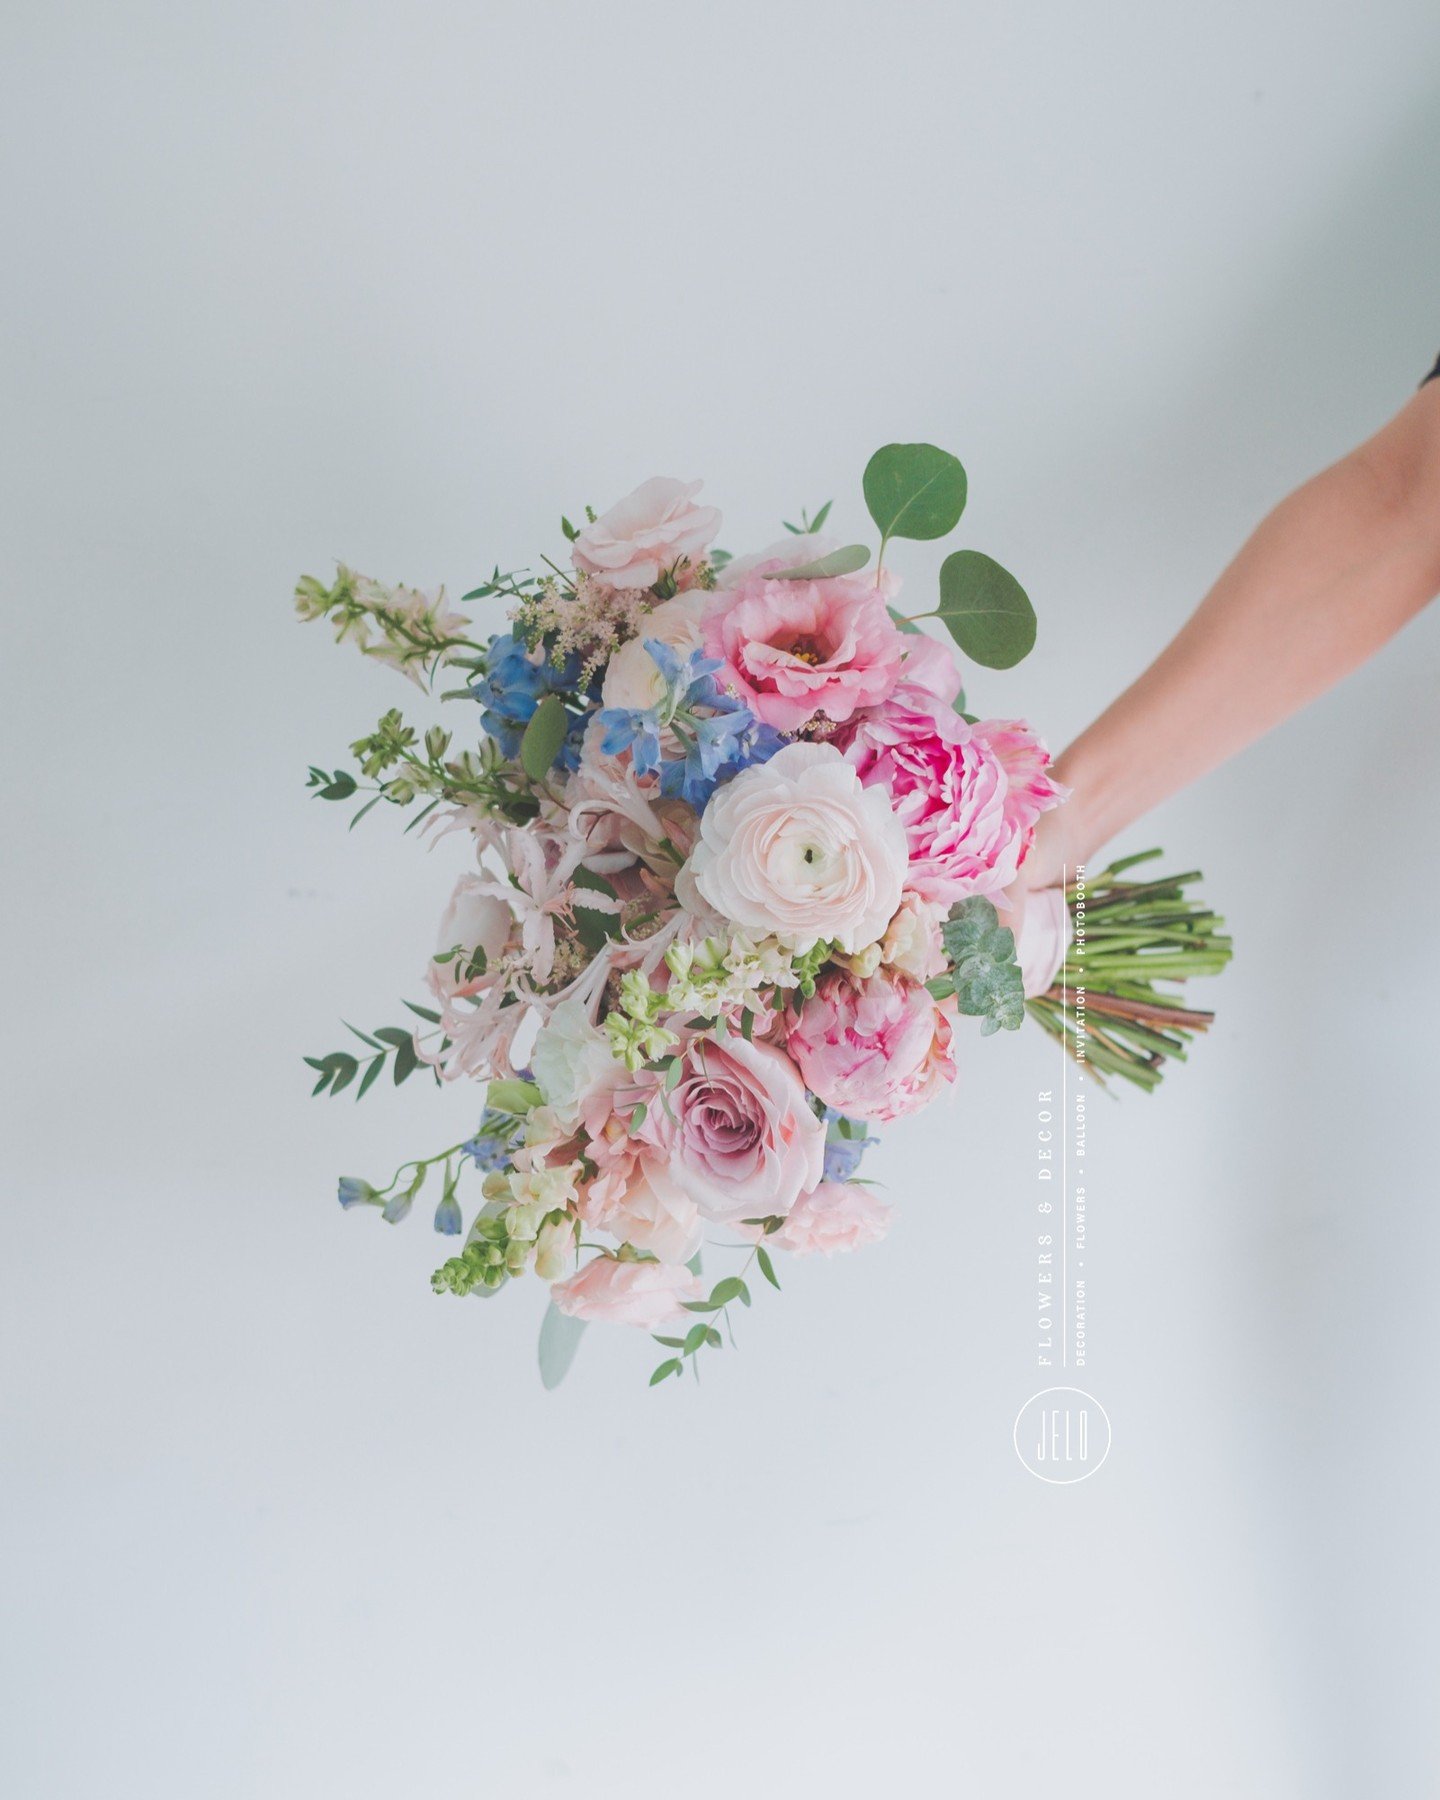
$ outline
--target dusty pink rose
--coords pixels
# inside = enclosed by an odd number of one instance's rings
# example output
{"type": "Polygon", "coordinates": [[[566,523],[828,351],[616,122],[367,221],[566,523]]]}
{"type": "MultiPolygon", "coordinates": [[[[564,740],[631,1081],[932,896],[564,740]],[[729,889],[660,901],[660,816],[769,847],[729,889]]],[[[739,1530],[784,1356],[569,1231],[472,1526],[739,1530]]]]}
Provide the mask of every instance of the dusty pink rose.
{"type": "Polygon", "coordinates": [[[943,1083],[955,1081],[949,1022],[923,985],[882,972],[862,981],[837,970],[823,975],[813,996],[801,1004],[788,1033],[787,1046],[809,1088],[825,1103],[850,1117],[881,1122],[918,1110],[933,1098],[943,1083]]]}
{"type": "Polygon", "coordinates": [[[821,716],[837,724],[848,721],[859,709],[876,706],[894,690],[904,651],[904,638],[888,616],[884,594],[867,575],[813,581],[766,579],[778,565],[768,561],[732,590],[716,597],[705,614],[703,629],[706,652],[723,663],[715,678],[723,688],[734,691],[758,717],[782,731],[797,731],[821,716]]]}
{"type": "Polygon", "coordinates": [[[849,1251],[880,1240],[888,1230],[891,1208],[868,1187],[859,1183],[824,1181],[813,1191],[801,1197],[780,1228],[764,1241],[797,1255],[830,1254],[849,1251]]]}
{"type": "Polygon", "coordinates": [[[700,1037],[684,1053],[681,1077],[668,1096],[668,1107],[657,1099],[650,1107],[639,1133],[660,1154],[646,1159],[648,1180],[658,1193],[683,1195],[705,1219],[718,1222],[786,1214],[801,1194],[816,1185],[823,1174],[824,1128],[811,1108],[793,1063],[780,1050],[735,1036],[720,1040],[700,1037]]]}
{"type": "Polygon", "coordinates": [[[684,1315],[682,1302],[701,1297],[702,1283],[685,1268],[649,1261],[624,1261],[601,1255],[584,1266],[576,1274],[551,1286],[551,1296],[558,1310],[578,1319],[623,1323],[650,1329],[684,1315]]]}
{"type": "Polygon", "coordinates": [[[882,787],[907,834],[909,858],[905,887],[944,907],[967,895],[998,893],[1013,881],[1033,839],[1035,820],[1065,797],[1065,790],[1048,775],[1049,754],[1023,722],[981,721],[972,726],[951,712],[898,699],[861,721],[850,735],[845,752],[867,788],[882,787]]]}
{"type": "Polygon", "coordinates": [[[667,1174],[669,1152],[652,1131],[647,1135],[630,1130],[630,1119],[637,1105],[663,1110],[658,1081],[649,1076],[592,1089],[580,1107],[587,1155],[598,1172],[580,1197],[579,1212],[587,1225],[673,1264],[684,1264],[700,1246],[703,1226],[697,1206],[680,1184],[667,1174]]]}
{"type": "Polygon", "coordinates": [[[574,567],[613,588],[649,588],[684,558],[694,563],[715,538],[722,519],[718,509],[693,504],[702,482],[686,482],[654,476],[580,532],[571,549],[574,567]]]}

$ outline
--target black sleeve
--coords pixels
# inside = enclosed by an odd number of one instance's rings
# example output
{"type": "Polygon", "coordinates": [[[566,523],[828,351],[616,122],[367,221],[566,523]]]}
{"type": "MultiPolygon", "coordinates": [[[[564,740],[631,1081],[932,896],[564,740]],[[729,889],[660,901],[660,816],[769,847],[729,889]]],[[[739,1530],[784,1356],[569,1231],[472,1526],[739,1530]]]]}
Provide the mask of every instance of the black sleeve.
{"type": "Polygon", "coordinates": [[[1421,384],[1423,387],[1427,382],[1440,378],[1440,359],[1437,359],[1436,365],[1424,379],[1421,384]]]}

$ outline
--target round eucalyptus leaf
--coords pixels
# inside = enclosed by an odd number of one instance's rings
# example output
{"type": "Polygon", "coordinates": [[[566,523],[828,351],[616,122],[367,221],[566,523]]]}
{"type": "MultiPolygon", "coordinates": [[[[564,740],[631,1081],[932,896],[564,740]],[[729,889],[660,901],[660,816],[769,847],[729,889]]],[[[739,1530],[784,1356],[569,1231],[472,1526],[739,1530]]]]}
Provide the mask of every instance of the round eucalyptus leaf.
{"type": "Polygon", "coordinates": [[[542,1320],[538,1346],[538,1359],[542,1383],[547,1390],[558,1386],[568,1372],[585,1329],[585,1321],[560,1312],[552,1300],[542,1320]]]}
{"type": "Polygon", "coordinates": [[[977,664],[994,669],[1007,669],[1019,663],[1035,645],[1037,619],[1027,595],[1016,579],[992,558],[974,550],[960,550],[946,558],[940,570],[940,603],[938,614],[965,655],[977,664]]]}
{"type": "Polygon", "coordinates": [[[966,472],[958,459],[934,446],[923,444],[888,444],[873,455],[864,471],[863,488],[866,505],[883,537],[928,540],[943,537],[955,528],[964,509],[967,492],[966,472]]]}
{"type": "Polygon", "coordinates": [[[563,702],[555,694],[548,694],[541,699],[525,730],[520,747],[520,762],[527,776],[533,781],[542,781],[553,765],[565,740],[568,722],[563,702]]]}
{"type": "Polygon", "coordinates": [[[812,580],[846,575],[860,570],[868,563],[870,552],[866,546],[856,544],[841,547],[820,557],[793,567],[778,571],[765,578],[773,580],[812,580]]]}

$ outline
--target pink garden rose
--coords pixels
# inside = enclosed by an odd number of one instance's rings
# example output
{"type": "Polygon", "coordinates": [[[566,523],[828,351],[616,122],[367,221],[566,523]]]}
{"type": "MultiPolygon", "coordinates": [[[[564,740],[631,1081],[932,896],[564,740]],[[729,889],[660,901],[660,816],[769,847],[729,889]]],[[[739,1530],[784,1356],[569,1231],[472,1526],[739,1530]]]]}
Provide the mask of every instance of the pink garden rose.
{"type": "Polygon", "coordinates": [[[823,1172],[825,1134],[790,1059],[774,1047],[731,1036],[723,1040],[699,1038],[684,1052],[681,1077],[669,1095],[669,1108],[657,1101],[649,1110],[640,1135],[652,1134],[661,1156],[650,1171],[650,1182],[663,1192],[672,1185],[696,1206],[703,1218],[716,1222],[787,1214],[801,1193],[817,1185],[823,1172]]]}
{"type": "Polygon", "coordinates": [[[883,1122],[924,1107],[957,1072],[950,1052],[951,1030],[948,1020],[922,984],[881,972],[862,981],[837,970],[823,974],[812,997],[802,1002],[788,1032],[787,1047],[809,1088],[824,1102],[852,1118],[883,1122]]]}
{"type": "Polygon", "coordinates": [[[720,917],[760,936],[774,936],[789,949],[803,952],[822,939],[833,939],[845,954],[854,954],[879,940],[899,905],[906,871],[907,837],[886,793],[865,789],[852,766],[829,744],[794,743],[720,787],[707,805],[687,868],[697,893],[720,917]]]}
{"type": "Polygon", "coordinates": [[[891,1208],[867,1186],[854,1182],[824,1181],[813,1191],[801,1197],[780,1228],[764,1241],[796,1255],[830,1254],[849,1251],[880,1240],[888,1230],[891,1208]]]}
{"type": "Polygon", "coordinates": [[[697,561],[718,532],[722,517],[717,509],[693,504],[702,482],[686,482],[654,476],[580,532],[571,549],[575,567],[611,588],[645,589],[651,587],[681,560],[697,561]]]}
{"type": "Polygon", "coordinates": [[[909,859],[906,888],[943,907],[971,894],[996,895],[1013,881],[1032,843],[1037,817],[1062,801],[1066,791],[1048,774],[1049,752],[1023,722],[981,721],[972,726],[951,711],[898,699],[861,721],[850,735],[845,752],[866,787],[883,789],[907,834],[909,859]]]}
{"type": "Polygon", "coordinates": [[[833,723],[845,723],[861,708],[877,706],[894,690],[903,655],[904,638],[888,616],[884,593],[869,575],[811,581],[766,579],[779,566],[778,560],[764,563],[734,589],[714,598],[705,615],[703,628],[706,653],[722,662],[716,678],[721,687],[738,695],[760,719],[782,731],[795,732],[822,716],[833,723]]]}
{"type": "Polygon", "coordinates": [[[701,1297],[703,1284],[684,1267],[649,1261],[622,1261],[602,1254],[584,1266],[576,1274],[551,1286],[550,1294],[558,1310],[578,1319],[625,1323],[649,1330],[684,1315],[683,1302],[701,1297]]]}

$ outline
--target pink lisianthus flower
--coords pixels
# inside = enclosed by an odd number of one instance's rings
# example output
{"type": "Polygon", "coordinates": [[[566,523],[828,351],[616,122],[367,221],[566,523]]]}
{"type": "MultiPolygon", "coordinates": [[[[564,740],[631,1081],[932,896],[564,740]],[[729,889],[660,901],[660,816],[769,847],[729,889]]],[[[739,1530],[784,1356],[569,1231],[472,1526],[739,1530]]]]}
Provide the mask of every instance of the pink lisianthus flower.
{"type": "Polygon", "coordinates": [[[851,1118],[882,1122],[919,1109],[933,1099],[943,1084],[955,1080],[950,1023],[923,985],[883,971],[861,981],[839,970],[823,974],[813,995],[801,1004],[790,1026],[786,1045],[809,1088],[823,1101],[851,1118]]]}
{"type": "Polygon", "coordinates": [[[904,651],[904,639],[887,614],[884,592],[870,576],[840,577],[815,581],[766,579],[779,565],[768,561],[732,590],[716,596],[705,613],[702,627],[706,652],[722,662],[715,678],[721,687],[738,695],[758,718],[780,730],[794,733],[822,717],[832,723],[846,723],[860,709],[879,705],[894,690],[904,651]]]}
{"type": "Polygon", "coordinates": [[[972,726],[951,712],[899,698],[858,722],[844,750],[866,787],[883,787],[908,839],[907,889],[942,907],[969,895],[999,893],[1014,880],[1032,842],[1037,818],[1064,799],[1067,791],[1049,775],[1049,751],[1022,721],[981,721],[972,726]]]}
{"type": "Polygon", "coordinates": [[[558,1310],[577,1319],[625,1323],[649,1330],[683,1315],[683,1301],[700,1298],[703,1284],[685,1268],[652,1261],[624,1261],[602,1254],[581,1268],[576,1274],[551,1286],[551,1296],[558,1310]]]}
{"type": "Polygon", "coordinates": [[[612,589],[644,589],[653,587],[665,572],[682,562],[693,564],[712,542],[721,524],[721,515],[716,508],[694,505],[694,498],[703,484],[654,476],[582,530],[571,547],[574,566],[612,589]]]}
{"type": "Polygon", "coordinates": [[[870,1187],[856,1182],[826,1181],[799,1199],[784,1222],[765,1242],[796,1255],[831,1254],[850,1251],[882,1239],[889,1228],[891,1209],[870,1187]]]}

